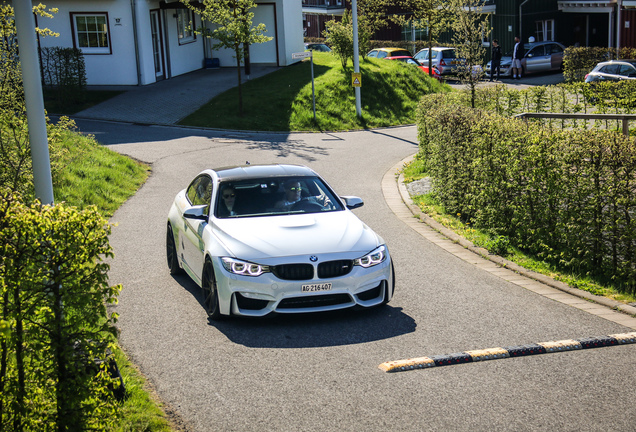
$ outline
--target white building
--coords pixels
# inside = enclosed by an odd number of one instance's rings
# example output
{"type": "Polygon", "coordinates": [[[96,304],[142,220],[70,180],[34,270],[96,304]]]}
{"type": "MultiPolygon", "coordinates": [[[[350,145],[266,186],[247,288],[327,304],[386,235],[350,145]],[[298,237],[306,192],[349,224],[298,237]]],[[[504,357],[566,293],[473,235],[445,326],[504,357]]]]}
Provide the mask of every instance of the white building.
{"type": "MultiPolygon", "coordinates": [[[[201,27],[200,16],[191,12],[177,0],[52,0],[43,2],[49,8],[58,8],[58,12],[52,19],[37,17],[36,25],[59,33],[60,37],[39,37],[39,47],[76,47],[83,51],[86,67],[87,85],[145,85],[203,68],[214,59],[223,67],[236,66],[236,61],[231,50],[211,51],[212,42],[189,29],[201,27]]],[[[266,35],[272,37],[271,41],[250,46],[250,64],[286,66],[294,62],[291,53],[304,51],[301,2],[297,0],[257,0],[253,24],[264,23],[267,29],[266,35]]],[[[39,4],[41,0],[35,0],[33,4],[39,4]]]]}

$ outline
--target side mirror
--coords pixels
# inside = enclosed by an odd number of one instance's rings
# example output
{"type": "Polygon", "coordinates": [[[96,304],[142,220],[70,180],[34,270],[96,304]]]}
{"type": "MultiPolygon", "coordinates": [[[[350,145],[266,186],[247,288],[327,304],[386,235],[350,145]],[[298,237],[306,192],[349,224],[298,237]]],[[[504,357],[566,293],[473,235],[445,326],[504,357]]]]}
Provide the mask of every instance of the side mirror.
{"type": "Polygon", "coordinates": [[[365,204],[364,203],[362,199],[358,197],[352,196],[341,196],[343,197],[339,197],[345,202],[346,207],[351,210],[361,207],[365,204]]]}
{"type": "Polygon", "coordinates": [[[207,213],[209,206],[205,205],[199,205],[189,208],[184,211],[183,217],[186,219],[202,220],[207,221],[208,217],[207,213]]]}

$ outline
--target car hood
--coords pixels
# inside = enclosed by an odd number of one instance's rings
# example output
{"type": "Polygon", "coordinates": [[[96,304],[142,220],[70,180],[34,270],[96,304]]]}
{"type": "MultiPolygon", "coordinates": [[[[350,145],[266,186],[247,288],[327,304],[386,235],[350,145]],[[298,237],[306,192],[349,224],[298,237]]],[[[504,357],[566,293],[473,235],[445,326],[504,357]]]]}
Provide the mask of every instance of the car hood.
{"type": "Polygon", "coordinates": [[[355,252],[361,255],[372,250],[382,243],[382,239],[349,210],[322,213],[227,219],[220,219],[210,225],[217,240],[221,241],[229,253],[234,257],[247,260],[260,260],[271,258],[299,255],[347,252],[355,252]]]}

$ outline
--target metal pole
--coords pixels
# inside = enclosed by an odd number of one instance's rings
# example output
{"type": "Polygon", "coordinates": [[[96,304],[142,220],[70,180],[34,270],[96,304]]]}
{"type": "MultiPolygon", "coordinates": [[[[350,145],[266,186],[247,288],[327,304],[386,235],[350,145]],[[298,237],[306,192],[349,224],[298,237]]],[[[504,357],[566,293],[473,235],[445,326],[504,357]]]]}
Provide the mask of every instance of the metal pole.
{"type": "Polygon", "coordinates": [[[313,51],[310,51],[310,62],[311,68],[312,88],[313,112],[314,120],[316,123],[316,107],[315,92],[314,77],[313,56],[313,51]]]}
{"type": "Polygon", "coordinates": [[[54,200],[50,164],[46,124],[40,75],[40,68],[38,60],[34,17],[32,10],[32,4],[30,0],[13,0],[16,27],[20,50],[19,56],[23,80],[32,162],[35,191],[36,197],[44,204],[53,204],[54,200]]]}
{"type": "MultiPolygon", "coordinates": [[[[358,30],[357,7],[357,0],[352,0],[352,13],[353,35],[353,55],[354,73],[360,73],[359,64],[359,58],[358,35],[358,30]]],[[[358,117],[361,118],[361,96],[360,87],[355,87],[356,111],[358,117]]]]}

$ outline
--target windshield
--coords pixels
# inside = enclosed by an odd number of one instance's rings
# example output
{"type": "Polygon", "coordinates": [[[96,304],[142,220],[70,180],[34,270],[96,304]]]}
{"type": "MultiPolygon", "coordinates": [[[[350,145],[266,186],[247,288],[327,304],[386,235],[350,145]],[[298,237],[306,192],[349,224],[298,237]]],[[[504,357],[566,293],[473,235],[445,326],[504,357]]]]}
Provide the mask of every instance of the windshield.
{"type": "Polygon", "coordinates": [[[226,218],[264,216],[306,213],[318,213],[344,210],[340,201],[324,182],[319,177],[274,177],[226,182],[222,182],[218,189],[214,213],[217,218],[226,218]]]}

